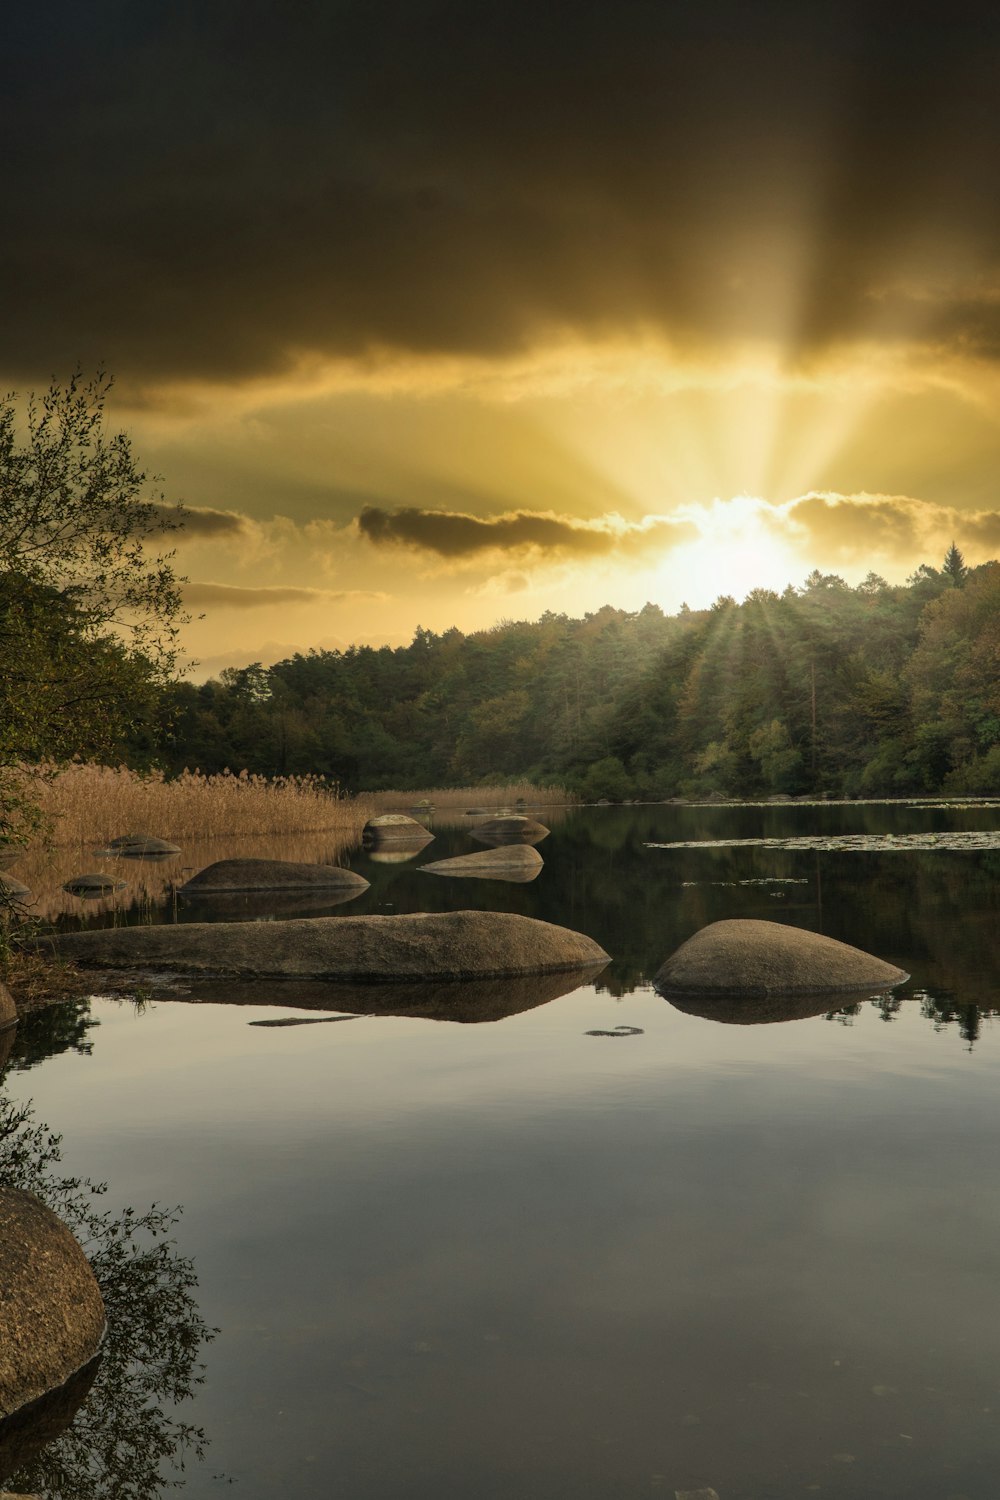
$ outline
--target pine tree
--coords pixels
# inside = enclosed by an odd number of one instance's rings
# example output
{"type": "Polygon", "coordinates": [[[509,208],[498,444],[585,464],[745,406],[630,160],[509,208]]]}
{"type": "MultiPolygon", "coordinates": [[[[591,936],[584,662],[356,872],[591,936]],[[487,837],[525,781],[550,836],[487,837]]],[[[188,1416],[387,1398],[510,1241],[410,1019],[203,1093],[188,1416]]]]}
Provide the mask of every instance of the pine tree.
{"type": "Polygon", "coordinates": [[[960,588],[964,586],[968,575],[968,570],[963,557],[953,540],[945,556],[942,567],[942,573],[951,583],[953,587],[960,588]]]}

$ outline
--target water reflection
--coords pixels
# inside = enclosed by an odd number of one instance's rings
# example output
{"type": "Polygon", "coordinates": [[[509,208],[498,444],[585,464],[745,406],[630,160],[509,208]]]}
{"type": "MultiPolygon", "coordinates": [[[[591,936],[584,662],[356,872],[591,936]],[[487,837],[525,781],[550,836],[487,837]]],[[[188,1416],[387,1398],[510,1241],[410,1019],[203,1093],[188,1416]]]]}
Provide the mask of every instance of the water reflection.
{"type": "Polygon", "coordinates": [[[20,1492],[43,1494],[50,1500],[153,1500],[174,1483],[187,1458],[203,1456],[206,1440],[203,1430],[178,1413],[202,1380],[201,1352],[211,1336],[194,1300],[197,1283],[192,1262],[180,1253],[170,1237],[180,1210],[114,1213],[101,1207],[102,1186],[61,1173],[59,1139],[0,1091],[0,1178],[36,1194],[66,1222],[83,1245],[100,1284],[109,1324],[100,1356],[61,1389],[0,1425],[0,1481],[20,1492]]]}
{"type": "Polygon", "coordinates": [[[180,998],[194,1002],[256,1006],[286,1006],[299,1009],[335,1010],[355,1015],[411,1017],[468,1024],[492,1022],[538,1008],[593,981],[600,968],[593,966],[587,969],[495,979],[386,983],[327,983],[304,981],[208,981],[193,983],[180,998]]]}

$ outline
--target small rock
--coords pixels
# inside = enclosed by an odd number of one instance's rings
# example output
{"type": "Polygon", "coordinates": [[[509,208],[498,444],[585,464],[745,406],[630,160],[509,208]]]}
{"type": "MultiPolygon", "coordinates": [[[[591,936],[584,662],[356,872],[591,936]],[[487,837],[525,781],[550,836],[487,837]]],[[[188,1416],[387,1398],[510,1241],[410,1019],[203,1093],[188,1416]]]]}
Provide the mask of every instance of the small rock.
{"type": "Polygon", "coordinates": [[[103,896],[124,889],[127,882],[101,872],[87,872],[72,878],[64,883],[62,888],[67,892],[85,898],[93,898],[103,896]]]}

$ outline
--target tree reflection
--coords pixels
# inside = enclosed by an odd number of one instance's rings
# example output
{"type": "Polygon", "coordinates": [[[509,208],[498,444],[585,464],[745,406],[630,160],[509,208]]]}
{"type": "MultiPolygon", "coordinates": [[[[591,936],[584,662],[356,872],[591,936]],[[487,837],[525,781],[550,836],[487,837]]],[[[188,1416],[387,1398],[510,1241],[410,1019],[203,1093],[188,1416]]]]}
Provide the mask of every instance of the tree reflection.
{"type": "MultiPolygon", "coordinates": [[[[202,1457],[206,1439],[202,1430],[177,1413],[203,1379],[199,1354],[212,1336],[195,1303],[196,1279],[192,1262],[180,1253],[169,1235],[180,1213],[155,1206],[141,1214],[130,1208],[118,1215],[100,1205],[106,1185],[61,1175],[60,1139],[0,1091],[0,1180],[36,1193],[68,1224],[84,1247],[102,1289],[108,1316],[108,1329],[94,1383],[72,1425],[16,1474],[7,1476],[7,1487],[57,1500],[153,1500],[165,1489],[178,1486],[186,1459],[202,1457]]],[[[3,1432],[0,1427],[0,1466],[3,1432]]]]}
{"type": "Polygon", "coordinates": [[[9,1066],[18,1071],[25,1071],[47,1059],[67,1051],[73,1051],[81,1055],[89,1055],[94,1048],[88,1034],[99,1022],[92,1016],[90,999],[79,998],[49,1005],[29,1012],[21,1017],[16,1033],[9,1066]]]}

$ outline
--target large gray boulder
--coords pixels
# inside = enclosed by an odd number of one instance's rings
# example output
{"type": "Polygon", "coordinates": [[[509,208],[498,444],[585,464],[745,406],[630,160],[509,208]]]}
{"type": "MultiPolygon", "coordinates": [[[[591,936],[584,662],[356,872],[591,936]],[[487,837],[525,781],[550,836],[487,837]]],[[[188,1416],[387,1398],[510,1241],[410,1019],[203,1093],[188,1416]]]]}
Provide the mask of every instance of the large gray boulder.
{"type": "Polygon", "coordinates": [[[102,1296],[89,1263],[70,1230],[35,1196],[18,1188],[0,1187],[0,1420],[62,1386],[98,1353],[106,1324],[102,1296]]]}
{"type": "Polygon", "coordinates": [[[471,830],[472,836],[482,842],[497,845],[501,844],[520,843],[533,844],[540,841],[549,834],[550,830],[539,822],[526,816],[518,815],[505,815],[491,818],[471,830]]]}
{"type": "Polygon", "coordinates": [[[588,937],[559,926],[509,913],[461,911],[444,913],[384,916],[335,916],[263,923],[191,923],[103,929],[57,935],[54,942],[60,954],[84,966],[139,971],[168,970],[174,973],[272,978],[297,977],[334,981],[389,982],[483,978],[565,971],[608,961],[608,955],[588,937]]]}
{"type": "Polygon", "coordinates": [[[519,843],[501,846],[425,864],[420,867],[421,872],[443,876],[484,879],[498,879],[513,882],[528,882],[535,879],[543,866],[543,859],[535,848],[519,843]]]}
{"type": "Polygon", "coordinates": [[[357,894],[368,887],[369,882],[351,870],[337,866],[262,859],[230,859],[218,861],[202,870],[179,888],[181,894],[188,896],[211,896],[245,892],[323,891],[327,890],[348,891],[357,894]]]}
{"type": "Polygon", "coordinates": [[[680,946],[654,976],[654,987],[663,994],[749,996],[835,994],[878,991],[898,985],[909,977],[904,971],[854,947],[806,930],[762,920],[732,919],[709,924],[680,946]]]}

